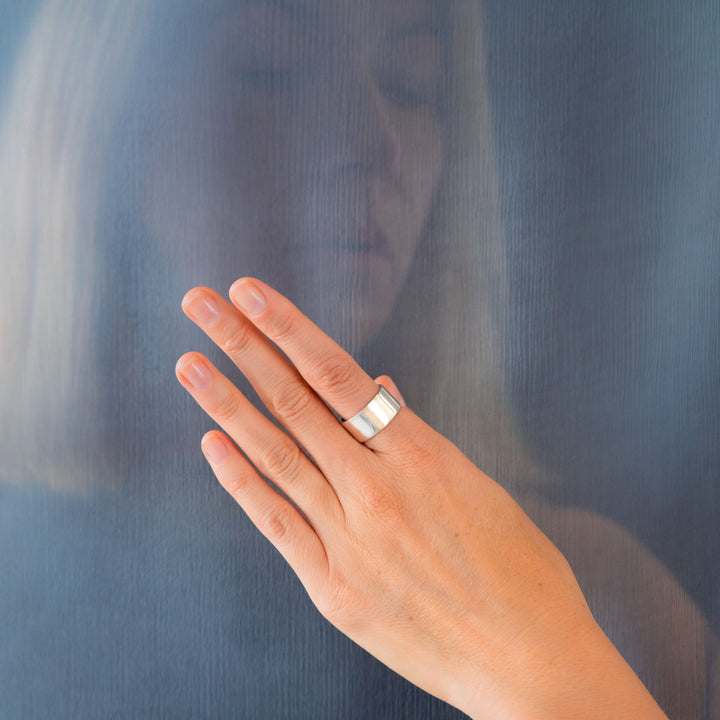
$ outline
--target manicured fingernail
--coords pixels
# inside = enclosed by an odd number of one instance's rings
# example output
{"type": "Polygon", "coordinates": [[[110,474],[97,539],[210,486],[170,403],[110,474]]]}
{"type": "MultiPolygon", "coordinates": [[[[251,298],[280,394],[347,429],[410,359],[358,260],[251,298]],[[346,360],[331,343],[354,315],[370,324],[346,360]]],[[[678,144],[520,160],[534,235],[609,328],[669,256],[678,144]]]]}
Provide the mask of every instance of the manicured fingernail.
{"type": "Polygon", "coordinates": [[[192,291],[185,296],[182,302],[183,308],[192,319],[201,325],[210,325],[214,323],[219,316],[219,309],[214,302],[210,299],[201,295],[193,295],[192,291]]]}
{"type": "Polygon", "coordinates": [[[178,372],[195,390],[204,390],[209,388],[213,382],[213,376],[208,367],[198,359],[194,358],[188,361],[181,359],[178,363],[178,372]]]}
{"type": "Polygon", "coordinates": [[[263,310],[266,304],[266,299],[262,292],[253,284],[246,280],[239,280],[230,288],[230,294],[233,300],[251,317],[259,315],[263,310]]]}
{"type": "Polygon", "coordinates": [[[210,462],[214,464],[218,464],[224,460],[228,455],[228,450],[224,441],[216,436],[211,436],[203,438],[201,445],[202,450],[210,462]]]}

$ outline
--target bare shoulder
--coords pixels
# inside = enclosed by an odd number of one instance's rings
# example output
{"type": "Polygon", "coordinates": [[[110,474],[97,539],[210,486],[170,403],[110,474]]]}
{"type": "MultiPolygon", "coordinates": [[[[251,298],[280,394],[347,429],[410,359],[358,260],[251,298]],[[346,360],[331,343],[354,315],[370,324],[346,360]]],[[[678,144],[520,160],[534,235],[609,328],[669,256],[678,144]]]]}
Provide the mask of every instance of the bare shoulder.
{"type": "MultiPolygon", "coordinates": [[[[718,673],[717,662],[712,663],[712,656],[717,654],[717,643],[703,615],[679,583],[658,558],[621,526],[605,517],[577,508],[555,507],[534,499],[520,501],[527,512],[566,557],[576,576],[597,621],[671,718],[705,718],[713,684],[717,695],[718,679],[713,683],[710,675],[718,673]]],[[[720,717],[720,708],[716,707],[709,717],[720,717]]]]}

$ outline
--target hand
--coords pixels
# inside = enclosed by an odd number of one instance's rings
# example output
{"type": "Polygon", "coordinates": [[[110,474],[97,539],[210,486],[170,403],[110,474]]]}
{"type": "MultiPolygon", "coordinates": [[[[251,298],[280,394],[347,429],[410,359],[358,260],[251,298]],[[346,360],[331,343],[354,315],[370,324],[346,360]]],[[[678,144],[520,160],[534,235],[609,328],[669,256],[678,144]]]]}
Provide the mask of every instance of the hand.
{"type": "Polygon", "coordinates": [[[294,569],[320,613],[345,634],[409,681],[477,718],[665,717],[595,623],[566,560],[512,499],[453,445],[404,406],[382,431],[363,445],[351,437],[327,406],[344,418],[353,416],[376,395],[377,385],[350,357],[285,298],[258,280],[242,279],[230,289],[232,305],[208,288],[195,288],[183,299],[183,309],[237,365],[288,433],[283,432],[252,405],[231,382],[198,353],[187,353],[177,363],[177,377],[200,405],[227,432],[211,431],[203,438],[202,449],[222,485],[294,569]],[[292,504],[261,477],[266,476],[292,500],[292,504]]]}

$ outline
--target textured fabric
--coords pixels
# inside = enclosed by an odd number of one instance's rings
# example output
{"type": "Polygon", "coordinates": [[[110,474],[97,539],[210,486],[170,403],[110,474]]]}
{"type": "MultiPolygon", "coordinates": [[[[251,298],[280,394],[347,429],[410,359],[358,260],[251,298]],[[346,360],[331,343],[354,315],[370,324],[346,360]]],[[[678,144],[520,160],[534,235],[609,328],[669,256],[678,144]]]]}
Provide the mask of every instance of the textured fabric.
{"type": "Polygon", "coordinates": [[[632,2],[417,0],[305,0],[301,2],[82,0],[0,1],[0,244],[0,336],[4,353],[0,392],[0,715],[4,718],[461,718],[463,714],[410,685],[322,620],[289,567],[216,483],[199,451],[199,438],[212,425],[175,382],[174,361],[187,350],[201,350],[245,390],[247,383],[180,312],[180,299],[194,285],[210,285],[222,293],[241,275],[255,275],[274,284],[350,350],[371,374],[390,373],[410,406],[515,495],[570,560],[599,622],[672,717],[702,717],[720,622],[720,202],[720,5],[714,0],[632,2]],[[659,666],[657,654],[669,646],[683,673],[659,666]]]}

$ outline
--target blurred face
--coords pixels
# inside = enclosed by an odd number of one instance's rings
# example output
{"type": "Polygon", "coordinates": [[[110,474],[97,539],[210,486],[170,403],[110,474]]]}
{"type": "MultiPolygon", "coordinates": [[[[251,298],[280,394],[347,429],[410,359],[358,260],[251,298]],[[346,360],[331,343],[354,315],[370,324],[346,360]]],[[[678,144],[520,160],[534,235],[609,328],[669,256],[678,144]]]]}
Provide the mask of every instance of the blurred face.
{"type": "Polygon", "coordinates": [[[431,2],[423,0],[238,0],[220,3],[193,23],[194,38],[163,106],[160,131],[151,148],[146,196],[150,227],[189,286],[209,282],[221,289],[241,275],[254,274],[276,285],[329,332],[350,343],[367,340],[385,321],[407,274],[430,209],[440,172],[443,152],[439,93],[443,76],[443,45],[431,2]]]}

